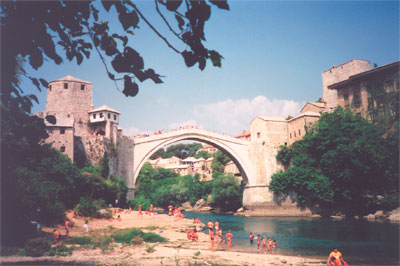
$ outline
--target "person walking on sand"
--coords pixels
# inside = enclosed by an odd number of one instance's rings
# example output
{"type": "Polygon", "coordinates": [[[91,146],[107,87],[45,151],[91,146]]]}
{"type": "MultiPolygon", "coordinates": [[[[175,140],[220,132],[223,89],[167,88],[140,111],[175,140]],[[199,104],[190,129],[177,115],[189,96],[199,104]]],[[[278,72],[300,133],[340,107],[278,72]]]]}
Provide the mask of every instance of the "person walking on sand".
{"type": "Polygon", "coordinates": [[[89,229],[88,219],[85,219],[84,230],[87,234],[88,233],[89,229]]]}
{"type": "Polygon", "coordinates": [[[254,238],[254,234],[253,236],[252,231],[249,235],[250,244],[253,244],[254,238]]]}
{"type": "Polygon", "coordinates": [[[69,235],[69,227],[70,223],[68,219],[66,219],[65,224],[66,237],[70,236],[69,235]]]}
{"type": "Polygon", "coordinates": [[[228,249],[231,249],[232,247],[232,241],[233,235],[229,229],[227,233],[225,236],[227,240],[228,249]]]}
{"type": "Polygon", "coordinates": [[[342,256],[341,252],[338,251],[336,246],[330,254],[327,261],[327,265],[334,266],[338,266],[342,265],[342,261],[344,265],[348,265],[347,264],[344,260],[342,256]]]}

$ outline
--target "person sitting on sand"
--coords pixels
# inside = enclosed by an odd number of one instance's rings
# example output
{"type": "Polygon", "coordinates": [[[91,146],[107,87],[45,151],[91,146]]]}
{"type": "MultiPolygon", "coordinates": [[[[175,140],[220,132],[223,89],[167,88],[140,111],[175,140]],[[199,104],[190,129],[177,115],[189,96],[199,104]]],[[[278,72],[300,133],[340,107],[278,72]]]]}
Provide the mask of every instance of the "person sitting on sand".
{"type": "Polygon", "coordinates": [[[195,223],[200,224],[200,220],[197,216],[196,221],[197,222],[195,223]]]}
{"type": "Polygon", "coordinates": [[[190,240],[192,239],[192,231],[190,228],[187,232],[187,239],[190,240]]]}
{"type": "Polygon", "coordinates": [[[191,236],[191,240],[195,242],[199,241],[198,240],[198,236],[195,229],[194,231],[193,229],[191,236]]]}
{"type": "Polygon", "coordinates": [[[342,261],[345,265],[347,264],[344,260],[342,256],[341,252],[338,251],[336,246],[330,254],[327,261],[327,265],[334,266],[338,266],[342,265],[342,261]]]}

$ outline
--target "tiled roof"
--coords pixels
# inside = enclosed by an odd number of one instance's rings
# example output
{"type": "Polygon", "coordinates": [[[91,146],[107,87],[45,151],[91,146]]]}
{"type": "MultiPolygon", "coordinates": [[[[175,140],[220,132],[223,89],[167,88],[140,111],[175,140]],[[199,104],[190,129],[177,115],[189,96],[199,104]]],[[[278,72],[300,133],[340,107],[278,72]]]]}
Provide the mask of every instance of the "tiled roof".
{"type": "Polygon", "coordinates": [[[242,130],[244,131],[237,136],[235,137],[237,138],[246,137],[251,135],[251,134],[250,130],[242,130]]]}
{"type": "Polygon", "coordinates": [[[96,108],[88,112],[91,113],[102,111],[107,111],[119,114],[121,113],[116,110],[111,108],[106,105],[103,105],[103,106],[96,108]]]}

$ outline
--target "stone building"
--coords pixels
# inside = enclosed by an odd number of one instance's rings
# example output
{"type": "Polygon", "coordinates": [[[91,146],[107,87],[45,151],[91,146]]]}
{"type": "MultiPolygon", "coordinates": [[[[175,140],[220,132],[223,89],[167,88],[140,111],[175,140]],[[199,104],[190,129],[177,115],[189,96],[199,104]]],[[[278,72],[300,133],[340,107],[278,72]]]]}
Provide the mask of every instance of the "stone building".
{"type": "MultiPolygon", "coordinates": [[[[352,108],[354,112],[369,120],[374,121],[381,115],[391,115],[397,113],[398,105],[399,78],[400,68],[400,61],[395,62],[371,69],[365,69],[365,71],[350,75],[340,79],[331,79],[332,83],[327,84],[327,89],[338,96],[335,103],[330,104],[331,106],[338,105],[344,108],[348,107],[352,108]]],[[[344,64],[343,66],[347,66],[351,61],[344,64]]]]}
{"type": "Polygon", "coordinates": [[[93,89],[92,83],[69,76],[62,77],[64,78],[49,82],[47,91],[46,104],[46,110],[37,113],[38,116],[44,118],[51,116],[55,118],[55,123],[50,119],[45,119],[46,129],[49,136],[45,141],[68,156],[71,160],[82,164],[88,161],[94,164],[98,163],[99,159],[103,156],[105,151],[112,153],[112,145],[117,141],[118,136],[122,135],[122,130],[118,131],[119,112],[106,106],[94,109],[92,101],[93,89]]]}

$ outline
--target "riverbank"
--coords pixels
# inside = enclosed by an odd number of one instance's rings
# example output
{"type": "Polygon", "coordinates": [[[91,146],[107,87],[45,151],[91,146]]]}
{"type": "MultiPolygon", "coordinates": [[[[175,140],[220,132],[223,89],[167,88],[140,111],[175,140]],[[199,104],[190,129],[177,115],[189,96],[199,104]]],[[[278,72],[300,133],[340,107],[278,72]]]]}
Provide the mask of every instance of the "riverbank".
{"type": "MultiPolygon", "coordinates": [[[[107,229],[140,228],[146,232],[154,232],[168,239],[167,243],[155,243],[130,246],[114,243],[109,250],[76,248],[70,257],[23,257],[13,256],[1,258],[1,265],[56,265],[66,264],[89,265],[200,265],[299,265],[325,265],[323,258],[319,259],[296,256],[289,256],[278,254],[279,250],[274,254],[258,254],[241,252],[235,248],[235,239],[233,239],[233,251],[227,251],[225,244],[216,245],[215,251],[210,251],[210,241],[208,235],[200,232],[198,242],[187,241],[186,230],[194,226],[191,219],[176,219],[165,214],[138,216],[138,212],[120,213],[121,221],[99,219],[89,220],[90,232],[86,234],[83,229],[84,218],[77,219],[76,224],[70,231],[70,236],[94,236],[103,234],[107,229]]],[[[52,233],[53,228],[43,228],[45,232],[52,233]]],[[[202,228],[205,224],[199,224],[198,229],[202,228]]],[[[64,229],[60,230],[64,235],[64,229]]]]}

